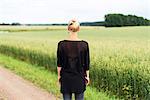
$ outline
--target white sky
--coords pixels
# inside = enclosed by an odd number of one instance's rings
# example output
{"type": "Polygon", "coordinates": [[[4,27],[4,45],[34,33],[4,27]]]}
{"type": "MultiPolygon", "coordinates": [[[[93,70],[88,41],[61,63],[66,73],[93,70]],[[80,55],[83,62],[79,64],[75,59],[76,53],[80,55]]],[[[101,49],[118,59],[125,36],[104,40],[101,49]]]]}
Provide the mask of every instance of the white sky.
{"type": "Polygon", "coordinates": [[[103,21],[104,19],[104,15],[110,13],[115,13],[130,14],[144,17],[150,19],[150,0],[0,0],[0,23],[4,22],[9,23],[15,22],[26,23],[68,23],[69,19],[75,18],[79,20],[80,22],[91,21],[103,21]]]}

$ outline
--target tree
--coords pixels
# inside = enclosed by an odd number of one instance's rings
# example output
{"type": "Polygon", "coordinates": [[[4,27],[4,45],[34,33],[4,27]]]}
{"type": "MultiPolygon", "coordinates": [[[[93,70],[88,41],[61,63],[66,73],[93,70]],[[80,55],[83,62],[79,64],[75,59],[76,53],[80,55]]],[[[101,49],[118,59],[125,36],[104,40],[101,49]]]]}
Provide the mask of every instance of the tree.
{"type": "Polygon", "coordinates": [[[150,25],[150,21],[146,19],[145,19],[142,17],[138,17],[134,15],[130,15],[116,14],[109,14],[105,15],[105,26],[108,27],[114,27],[129,26],[145,26],[150,25]]]}

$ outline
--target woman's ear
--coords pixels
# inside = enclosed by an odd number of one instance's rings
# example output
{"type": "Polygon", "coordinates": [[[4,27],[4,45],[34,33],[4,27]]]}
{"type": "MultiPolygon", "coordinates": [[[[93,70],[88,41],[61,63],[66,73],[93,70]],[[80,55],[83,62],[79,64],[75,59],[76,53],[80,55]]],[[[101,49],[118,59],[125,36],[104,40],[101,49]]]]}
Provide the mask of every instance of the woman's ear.
{"type": "Polygon", "coordinates": [[[70,33],[69,29],[68,28],[67,32],[70,33]]]}
{"type": "Polygon", "coordinates": [[[77,29],[78,33],[80,31],[80,27],[78,25],[78,31],[77,29]]]}

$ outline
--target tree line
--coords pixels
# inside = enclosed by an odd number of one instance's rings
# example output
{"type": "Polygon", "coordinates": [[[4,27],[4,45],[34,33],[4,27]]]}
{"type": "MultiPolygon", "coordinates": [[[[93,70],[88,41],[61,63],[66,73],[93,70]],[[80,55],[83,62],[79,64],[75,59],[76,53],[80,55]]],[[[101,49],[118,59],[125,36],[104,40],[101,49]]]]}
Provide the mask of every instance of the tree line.
{"type": "Polygon", "coordinates": [[[146,26],[150,25],[150,20],[146,19],[142,18],[144,17],[139,17],[134,15],[130,15],[116,14],[109,14],[105,15],[105,26],[108,27],[114,27],[129,26],[146,26]]]}
{"type": "Polygon", "coordinates": [[[96,22],[85,22],[81,23],[81,26],[100,26],[111,27],[115,27],[130,26],[149,26],[150,24],[150,20],[146,19],[142,18],[144,17],[139,17],[134,15],[130,15],[116,14],[107,14],[106,16],[105,14],[105,19],[104,21],[96,22]]]}
{"type": "Polygon", "coordinates": [[[12,24],[8,23],[0,23],[0,25],[22,25],[19,23],[10,23],[12,24]]]}
{"type": "MultiPolygon", "coordinates": [[[[82,27],[83,26],[100,26],[111,27],[115,27],[130,26],[150,26],[150,20],[146,19],[142,17],[139,17],[134,15],[130,15],[116,14],[108,14],[104,16],[105,20],[104,21],[90,22],[82,22],[80,23],[82,27]]],[[[59,26],[57,25],[61,26],[65,26],[68,24],[66,23],[61,23],[57,24],[53,23],[55,24],[26,24],[24,25],[31,26],[46,26],[44,25],[49,26],[59,26]]],[[[11,23],[13,24],[5,23],[0,23],[0,25],[23,25],[19,23],[11,23]]]]}

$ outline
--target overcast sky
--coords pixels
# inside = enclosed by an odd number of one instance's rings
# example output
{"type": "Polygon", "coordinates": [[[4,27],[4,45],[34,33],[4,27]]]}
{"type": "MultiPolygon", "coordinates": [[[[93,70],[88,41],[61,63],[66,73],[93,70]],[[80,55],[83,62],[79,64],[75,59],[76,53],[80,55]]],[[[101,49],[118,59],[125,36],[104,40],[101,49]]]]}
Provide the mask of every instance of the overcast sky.
{"type": "Polygon", "coordinates": [[[144,18],[150,19],[150,0],[0,0],[0,23],[4,22],[9,23],[15,22],[26,23],[68,23],[69,19],[75,18],[79,20],[80,22],[91,21],[103,21],[104,19],[104,15],[110,13],[121,13],[126,15],[129,14],[145,17],[144,18]]]}

